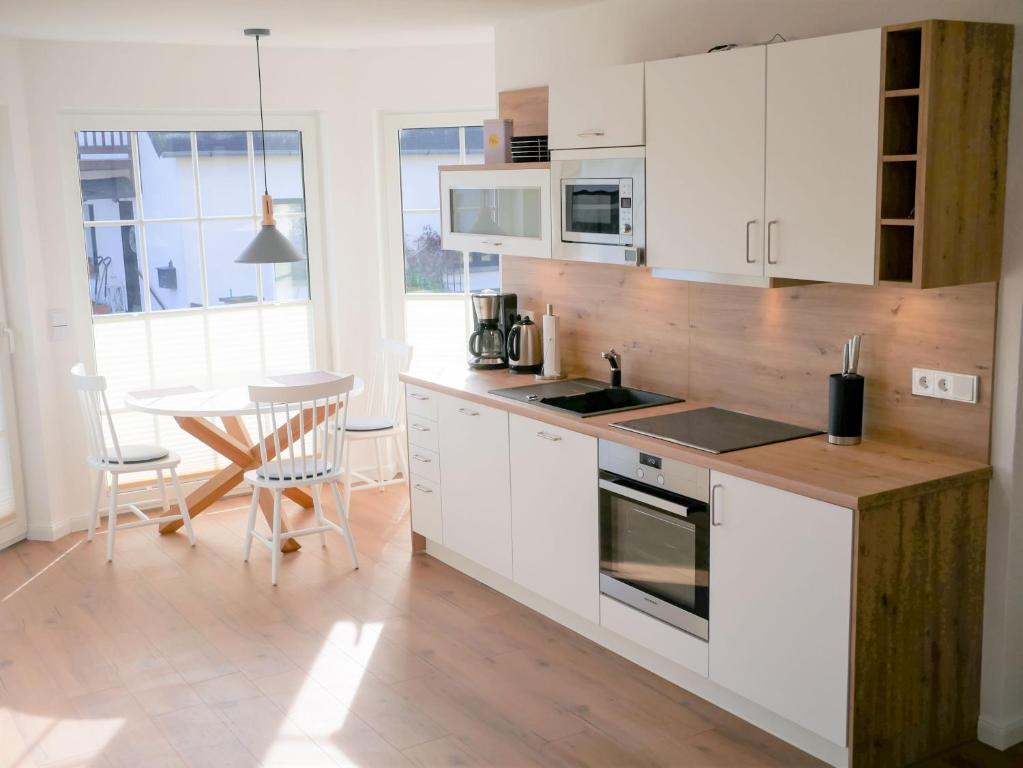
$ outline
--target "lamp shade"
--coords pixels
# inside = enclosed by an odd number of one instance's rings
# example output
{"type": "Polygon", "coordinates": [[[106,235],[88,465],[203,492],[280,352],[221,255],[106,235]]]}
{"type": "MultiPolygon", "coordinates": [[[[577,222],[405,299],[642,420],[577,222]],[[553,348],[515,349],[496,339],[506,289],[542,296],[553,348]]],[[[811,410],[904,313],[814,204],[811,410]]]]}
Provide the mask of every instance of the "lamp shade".
{"type": "Polygon", "coordinates": [[[287,263],[304,261],[304,257],[299,253],[285,235],[281,233],[273,223],[263,223],[260,231],[251,242],[235,260],[236,263],[253,264],[287,263]]]}

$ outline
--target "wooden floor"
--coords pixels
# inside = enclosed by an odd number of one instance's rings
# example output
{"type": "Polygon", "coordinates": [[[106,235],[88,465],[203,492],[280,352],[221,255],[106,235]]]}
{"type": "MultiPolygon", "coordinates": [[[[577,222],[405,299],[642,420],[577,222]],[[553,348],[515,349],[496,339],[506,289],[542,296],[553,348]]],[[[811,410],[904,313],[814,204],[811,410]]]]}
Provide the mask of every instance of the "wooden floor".
{"type": "MultiPolygon", "coordinates": [[[[810,766],[819,762],[428,557],[410,558],[404,486],[354,495],[352,519],[364,567],[353,573],[342,539],[333,536],[325,550],[310,536],[299,553],[284,557],[279,588],[269,585],[269,553],[258,545],[249,564],[241,562],[244,500],[228,501],[197,519],[198,546],[192,550],[181,533],[160,538],[152,528],[119,532],[114,565],[105,563],[103,534],[89,545],[79,533],[54,543],[24,542],[0,553],[0,767],[41,766],[413,766],[810,766]]],[[[1014,758],[973,744],[931,767],[995,765],[1014,758]]]]}

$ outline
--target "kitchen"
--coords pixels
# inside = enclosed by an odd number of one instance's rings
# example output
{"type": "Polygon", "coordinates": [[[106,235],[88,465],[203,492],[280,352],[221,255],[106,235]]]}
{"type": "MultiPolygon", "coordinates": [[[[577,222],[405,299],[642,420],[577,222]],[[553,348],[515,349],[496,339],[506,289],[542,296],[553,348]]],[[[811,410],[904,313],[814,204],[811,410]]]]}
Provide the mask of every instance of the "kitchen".
{"type": "Polygon", "coordinates": [[[486,163],[439,167],[443,247],[498,251],[502,256],[502,291],[475,292],[468,367],[407,372],[413,546],[834,765],[907,764],[973,737],[978,713],[991,391],[987,372],[993,367],[996,292],[1004,211],[1011,28],[937,20],[793,41],[784,39],[552,78],[549,86],[501,92],[499,119],[485,123],[486,163]],[[546,125],[550,161],[512,163],[516,122],[546,125]],[[914,364],[929,349],[949,372],[914,364]],[[938,705],[922,724],[919,707],[938,705]]]}

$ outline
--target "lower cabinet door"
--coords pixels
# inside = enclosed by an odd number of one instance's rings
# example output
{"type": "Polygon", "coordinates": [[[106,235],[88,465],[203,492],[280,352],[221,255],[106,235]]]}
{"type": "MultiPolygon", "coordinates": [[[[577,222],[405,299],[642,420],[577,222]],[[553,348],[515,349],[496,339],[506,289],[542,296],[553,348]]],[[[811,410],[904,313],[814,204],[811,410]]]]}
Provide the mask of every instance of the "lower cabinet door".
{"type": "Polygon", "coordinates": [[[717,472],[711,472],[711,504],[709,677],[714,681],[839,745],[846,746],[848,697],[853,511],[717,472]]]}
{"type": "Polygon", "coordinates": [[[441,396],[438,408],[439,413],[441,488],[443,528],[443,544],[458,553],[508,578],[512,576],[511,506],[509,479],[508,414],[504,411],[449,396],[441,396]]]}
{"type": "Polygon", "coordinates": [[[510,415],[512,517],[514,576],[516,582],[539,595],[596,623],[599,619],[599,543],[597,477],[597,439],[520,416],[510,415]]]}
{"type": "Polygon", "coordinates": [[[435,481],[413,475],[410,480],[411,520],[412,530],[435,542],[443,543],[442,515],[440,485],[435,481]]]}

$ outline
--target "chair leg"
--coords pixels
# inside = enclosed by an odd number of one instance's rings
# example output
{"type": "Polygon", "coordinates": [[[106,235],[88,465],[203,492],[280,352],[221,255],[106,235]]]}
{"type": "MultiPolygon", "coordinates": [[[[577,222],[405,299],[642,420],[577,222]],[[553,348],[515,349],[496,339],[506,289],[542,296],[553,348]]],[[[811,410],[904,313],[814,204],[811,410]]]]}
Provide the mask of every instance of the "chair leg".
{"type": "Polygon", "coordinates": [[[117,527],[117,519],[118,477],[117,473],[111,473],[111,479],[108,520],[107,558],[108,562],[112,562],[115,536],[117,527]]]}
{"type": "Polygon", "coordinates": [[[252,498],[247,519],[244,552],[244,561],[248,561],[250,557],[252,543],[260,492],[259,487],[253,486],[252,498]]]}
{"type": "Polygon", "coordinates": [[[161,502],[161,508],[163,512],[167,512],[169,508],[168,503],[167,491],[164,476],[163,469],[156,470],[161,502]]]}
{"type": "MultiPolygon", "coordinates": [[[[321,495],[322,489],[322,484],[316,484],[310,487],[310,492],[312,497],[315,512],[316,524],[321,527],[324,525],[324,520],[321,495]]],[[[322,547],[326,547],[326,540],[325,531],[319,533],[322,547]]]]}
{"type": "Polygon", "coordinates": [[[278,571],[281,554],[281,517],[282,491],[278,489],[274,491],[274,495],[272,544],[271,553],[272,558],[271,569],[271,577],[272,585],[276,586],[278,581],[278,571]]]}
{"type": "Polygon", "coordinates": [[[377,466],[377,481],[379,485],[378,492],[383,493],[385,489],[384,483],[385,479],[383,474],[384,470],[384,465],[382,447],[382,442],[379,438],[373,440],[377,466]]]}
{"type": "MultiPolygon", "coordinates": [[[[351,455],[352,445],[344,445],[345,454],[344,459],[345,464],[344,483],[344,509],[347,510],[350,501],[354,479],[352,474],[351,461],[351,455]]],[[[341,515],[341,508],[337,511],[341,515]]]]}
{"type": "Polygon", "coordinates": [[[351,532],[347,505],[343,503],[337,482],[333,482],[331,486],[336,504],[338,508],[337,512],[340,524],[343,530],[351,557],[353,561],[355,570],[359,568],[359,561],[353,536],[351,532]]]}
{"type": "MultiPolygon", "coordinates": [[[[171,467],[169,471],[178,503],[179,510],[184,527],[191,546],[195,546],[196,541],[189,512],[185,498],[181,488],[178,476],[175,468],[171,467]]],[[[167,509],[166,500],[166,495],[164,490],[164,508],[167,509]]],[[[161,470],[161,487],[163,487],[162,474],[161,470]]]]}
{"type": "Polygon", "coordinates": [[[404,478],[408,481],[409,475],[408,460],[405,443],[403,436],[399,434],[393,436],[400,465],[400,469],[404,478]]]}
{"type": "Polygon", "coordinates": [[[91,542],[93,540],[99,514],[99,503],[104,475],[104,470],[97,470],[93,503],[90,513],[88,527],[87,540],[91,542]]]}

